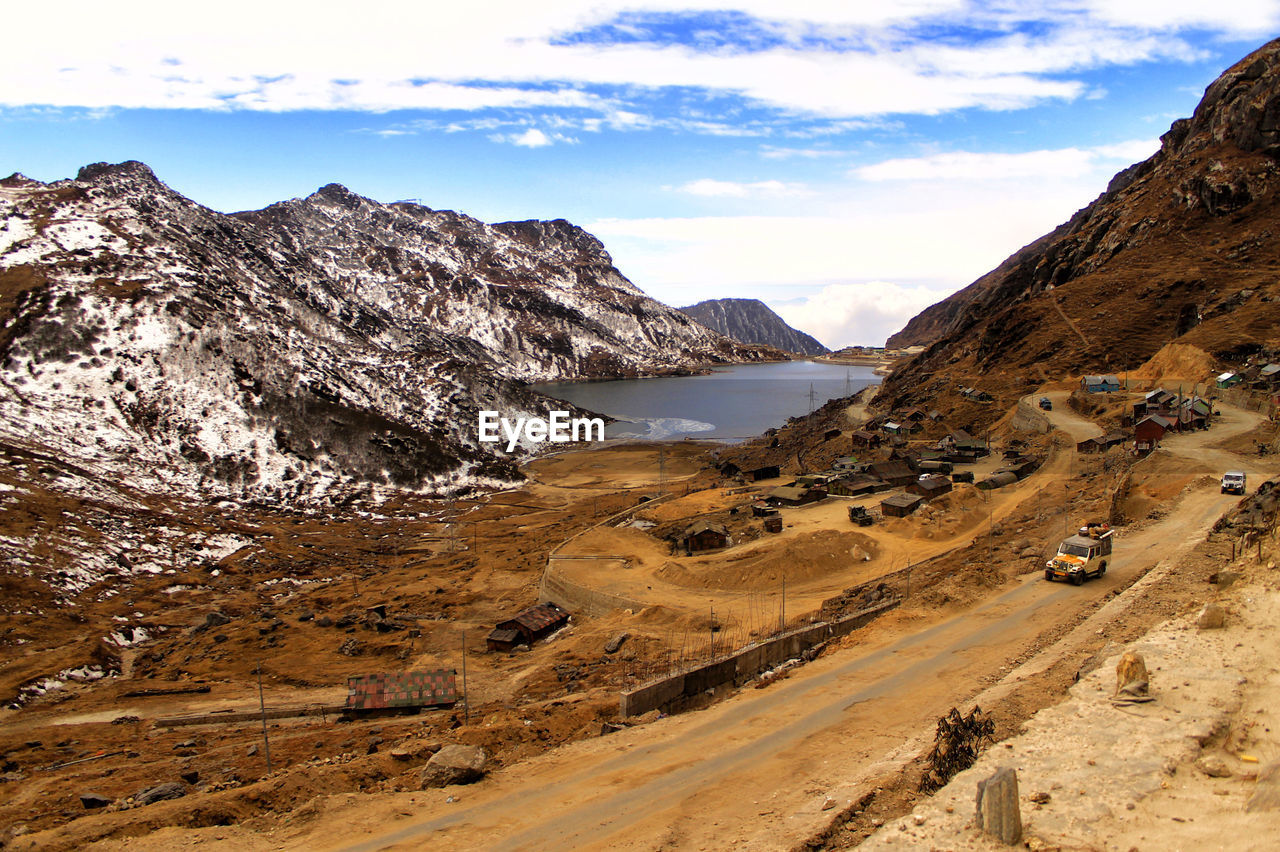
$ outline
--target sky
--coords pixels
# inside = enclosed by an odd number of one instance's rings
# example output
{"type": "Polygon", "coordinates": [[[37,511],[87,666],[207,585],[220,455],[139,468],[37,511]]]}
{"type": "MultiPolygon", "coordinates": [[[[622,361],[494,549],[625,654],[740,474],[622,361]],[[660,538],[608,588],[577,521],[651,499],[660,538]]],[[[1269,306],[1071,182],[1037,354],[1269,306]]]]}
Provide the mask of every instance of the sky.
{"type": "Polygon", "coordinates": [[[491,221],[566,218],[600,237],[623,273],[652,297],[676,306],[711,298],[758,298],[828,346],[879,345],[917,312],[969,283],[1097,197],[1115,172],[1152,154],[1173,119],[1190,115],[1210,81],[1280,31],[1280,0],[1001,0],[979,3],[966,0],[590,0],[330,3],[227,0],[218,4],[65,0],[6,9],[6,48],[0,52],[0,169],[47,181],[71,177],[87,162],[141,160],[172,188],[218,211],[254,209],[337,182],[378,201],[412,200],[491,221]]]}

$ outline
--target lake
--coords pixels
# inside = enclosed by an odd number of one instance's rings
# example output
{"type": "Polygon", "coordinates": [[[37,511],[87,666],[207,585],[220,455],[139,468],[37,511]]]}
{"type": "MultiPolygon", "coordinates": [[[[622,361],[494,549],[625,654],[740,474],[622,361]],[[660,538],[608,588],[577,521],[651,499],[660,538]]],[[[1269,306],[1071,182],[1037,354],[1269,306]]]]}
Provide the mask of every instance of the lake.
{"type": "Polygon", "coordinates": [[[847,396],[880,381],[870,367],[837,365],[808,361],[737,365],[717,368],[709,375],[587,382],[549,383],[532,386],[535,391],[617,419],[606,430],[607,437],[652,440],[672,440],[686,437],[732,442],[750,439],[770,428],[780,427],[790,417],[802,415],[832,399],[847,396]]]}

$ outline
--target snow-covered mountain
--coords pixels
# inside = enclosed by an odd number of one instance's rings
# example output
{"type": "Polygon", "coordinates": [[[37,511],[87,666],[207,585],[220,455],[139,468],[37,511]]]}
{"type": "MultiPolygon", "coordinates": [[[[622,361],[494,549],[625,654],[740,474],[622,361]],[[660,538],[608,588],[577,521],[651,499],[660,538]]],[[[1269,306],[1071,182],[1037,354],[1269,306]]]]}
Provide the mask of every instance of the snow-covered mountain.
{"type": "Polygon", "coordinates": [[[74,179],[45,184],[15,174],[0,183],[0,441],[36,447],[97,470],[117,468],[144,487],[161,486],[301,501],[324,498],[337,484],[440,490],[510,481],[516,474],[511,459],[475,438],[478,410],[499,409],[506,416],[546,415],[550,403],[525,389],[523,383],[566,378],[639,375],[707,363],[760,359],[771,353],[726,339],[646,296],[618,272],[599,240],[563,220],[485,224],[469,217],[408,203],[380,204],[337,185],[258,211],[224,215],[203,207],[164,186],[141,162],[88,165],[74,179]]]}
{"type": "Polygon", "coordinates": [[[744,343],[768,345],[790,352],[806,355],[822,355],[831,351],[813,337],[790,326],[780,316],[761,301],[754,299],[727,298],[704,301],[678,309],[690,316],[706,327],[744,343]]]}

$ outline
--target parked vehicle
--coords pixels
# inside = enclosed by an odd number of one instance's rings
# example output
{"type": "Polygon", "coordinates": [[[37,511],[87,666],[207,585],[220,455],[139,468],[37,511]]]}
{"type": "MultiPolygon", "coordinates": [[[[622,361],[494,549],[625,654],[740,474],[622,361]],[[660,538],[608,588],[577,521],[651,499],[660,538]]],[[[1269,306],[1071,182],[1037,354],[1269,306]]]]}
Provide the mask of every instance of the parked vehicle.
{"type": "Polygon", "coordinates": [[[1243,495],[1246,490],[1246,473],[1238,471],[1228,471],[1222,476],[1221,483],[1221,493],[1225,494],[1228,493],[1243,495]]]}
{"type": "Polygon", "coordinates": [[[1102,576],[1106,571],[1109,557],[1112,551],[1112,531],[1107,524],[1090,523],[1081,528],[1078,534],[1067,537],[1062,541],[1055,556],[1046,563],[1045,580],[1065,579],[1079,586],[1087,579],[1102,576]]]}
{"type": "Polygon", "coordinates": [[[848,507],[848,512],[850,521],[859,526],[871,526],[874,522],[873,517],[868,514],[864,506],[857,505],[848,507]]]}

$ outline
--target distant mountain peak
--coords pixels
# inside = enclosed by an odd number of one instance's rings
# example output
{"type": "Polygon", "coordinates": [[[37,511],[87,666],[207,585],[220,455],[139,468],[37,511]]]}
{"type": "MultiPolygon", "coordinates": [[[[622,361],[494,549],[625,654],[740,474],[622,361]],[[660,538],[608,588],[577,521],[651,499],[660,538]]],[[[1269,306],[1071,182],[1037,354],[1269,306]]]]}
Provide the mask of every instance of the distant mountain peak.
{"type": "Polygon", "coordinates": [[[158,185],[161,183],[151,168],[144,163],[134,160],[130,160],[115,164],[102,162],[86,165],[78,171],[76,180],[82,182],[94,182],[106,178],[121,177],[139,179],[158,185]]]}
{"type": "Polygon", "coordinates": [[[763,302],[757,299],[726,298],[705,301],[678,309],[707,327],[741,342],[767,345],[802,355],[821,355],[831,351],[813,337],[791,327],[763,302]]]}

